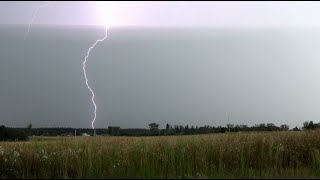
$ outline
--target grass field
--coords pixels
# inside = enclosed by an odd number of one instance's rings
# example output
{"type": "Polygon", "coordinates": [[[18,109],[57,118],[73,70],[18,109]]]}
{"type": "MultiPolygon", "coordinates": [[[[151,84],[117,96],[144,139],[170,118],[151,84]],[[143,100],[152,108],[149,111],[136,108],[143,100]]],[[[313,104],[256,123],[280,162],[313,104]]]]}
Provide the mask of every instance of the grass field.
{"type": "Polygon", "coordinates": [[[79,137],[36,140],[25,142],[0,142],[0,178],[320,178],[320,131],[311,131],[309,132],[281,132],[259,133],[239,133],[185,136],[141,137],[79,137]]]}

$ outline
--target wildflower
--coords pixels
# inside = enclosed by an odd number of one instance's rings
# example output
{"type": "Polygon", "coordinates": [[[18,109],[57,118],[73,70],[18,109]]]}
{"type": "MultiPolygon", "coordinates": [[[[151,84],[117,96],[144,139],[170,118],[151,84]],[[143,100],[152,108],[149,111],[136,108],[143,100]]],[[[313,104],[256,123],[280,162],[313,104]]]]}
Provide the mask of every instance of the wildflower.
{"type": "Polygon", "coordinates": [[[48,159],[48,157],[49,156],[45,155],[43,157],[44,160],[48,159]]]}
{"type": "Polygon", "coordinates": [[[0,147],[0,155],[3,156],[4,154],[4,149],[1,145],[0,147]]]}
{"type": "Polygon", "coordinates": [[[14,157],[18,158],[20,155],[20,153],[16,151],[14,151],[14,157]]]}
{"type": "Polygon", "coordinates": [[[281,152],[284,151],[284,146],[280,143],[278,147],[277,146],[277,150],[281,152]]]}

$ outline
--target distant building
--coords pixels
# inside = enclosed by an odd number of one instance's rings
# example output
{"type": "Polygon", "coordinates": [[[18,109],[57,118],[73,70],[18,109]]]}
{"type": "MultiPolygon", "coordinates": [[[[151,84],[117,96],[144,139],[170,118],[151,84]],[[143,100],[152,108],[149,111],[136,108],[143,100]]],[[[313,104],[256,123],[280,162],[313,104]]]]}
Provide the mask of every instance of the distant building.
{"type": "Polygon", "coordinates": [[[86,133],[82,133],[82,136],[90,136],[90,135],[86,133]]]}

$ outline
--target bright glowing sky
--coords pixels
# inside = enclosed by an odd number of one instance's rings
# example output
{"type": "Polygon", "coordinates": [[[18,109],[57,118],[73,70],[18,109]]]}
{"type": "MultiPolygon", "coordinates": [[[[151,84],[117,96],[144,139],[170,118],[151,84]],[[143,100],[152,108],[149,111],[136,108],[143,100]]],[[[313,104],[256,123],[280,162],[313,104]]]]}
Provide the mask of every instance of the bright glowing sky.
{"type": "MultiPolygon", "coordinates": [[[[39,10],[36,22],[38,24],[73,25],[103,25],[108,24],[112,26],[188,26],[195,27],[199,26],[220,27],[247,27],[251,28],[256,27],[309,27],[320,26],[320,2],[250,2],[209,2],[204,1],[202,2],[185,2],[179,1],[173,2],[167,1],[163,2],[149,1],[136,2],[128,1],[115,2],[87,1],[82,1],[78,2],[54,2],[52,6],[39,10]]],[[[0,24],[28,24],[37,6],[46,2],[22,2],[0,2],[0,24]]]]}

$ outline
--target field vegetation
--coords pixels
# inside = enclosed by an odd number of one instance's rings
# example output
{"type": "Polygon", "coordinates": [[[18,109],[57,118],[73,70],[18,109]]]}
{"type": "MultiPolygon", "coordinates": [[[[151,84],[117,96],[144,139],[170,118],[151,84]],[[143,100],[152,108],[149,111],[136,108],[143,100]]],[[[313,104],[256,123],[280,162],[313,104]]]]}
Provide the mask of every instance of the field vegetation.
{"type": "Polygon", "coordinates": [[[76,137],[23,141],[25,142],[0,142],[0,178],[7,178],[316,178],[320,177],[320,131],[301,131],[220,133],[204,135],[133,137],[115,137],[111,136],[103,137],[76,137]]]}

